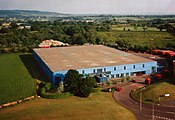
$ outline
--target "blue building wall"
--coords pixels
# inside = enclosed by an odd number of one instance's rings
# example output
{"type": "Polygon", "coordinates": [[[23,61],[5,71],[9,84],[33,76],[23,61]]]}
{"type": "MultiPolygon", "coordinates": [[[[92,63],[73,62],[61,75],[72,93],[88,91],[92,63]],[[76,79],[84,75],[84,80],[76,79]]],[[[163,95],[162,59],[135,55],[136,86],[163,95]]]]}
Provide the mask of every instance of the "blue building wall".
{"type": "MultiPolygon", "coordinates": [[[[77,71],[81,74],[87,75],[90,74],[97,74],[102,73],[108,75],[107,77],[110,78],[115,78],[129,76],[133,75],[138,72],[142,72],[144,74],[149,74],[153,72],[157,72],[157,62],[155,61],[151,62],[146,62],[133,64],[129,64],[113,66],[106,66],[93,68],[89,68],[77,69],[77,71]]],[[[61,81],[65,80],[64,79],[64,76],[67,72],[69,70],[62,71],[52,72],[48,67],[42,60],[34,51],[33,54],[33,55],[35,59],[38,63],[43,72],[45,73],[48,78],[52,83],[54,85],[55,85],[61,81]]]]}
{"type": "Polygon", "coordinates": [[[34,51],[33,54],[33,55],[35,59],[39,65],[39,66],[41,69],[46,75],[48,79],[52,82],[53,82],[53,73],[43,61],[34,51]]]}
{"type": "MultiPolygon", "coordinates": [[[[129,64],[113,66],[107,66],[103,67],[91,68],[78,69],[77,71],[81,74],[87,75],[90,74],[96,74],[100,73],[109,74],[108,78],[117,78],[121,77],[130,76],[140,72],[144,74],[149,74],[153,72],[157,72],[157,62],[155,61],[151,62],[146,62],[133,64],[129,64]]],[[[60,77],[61,81],[65,80],[64,79],[64,75],[68,72],[66,71],[58,71],[53,73],[53,83],[55,83],[55,79],[56,77],[60,77]]]]}

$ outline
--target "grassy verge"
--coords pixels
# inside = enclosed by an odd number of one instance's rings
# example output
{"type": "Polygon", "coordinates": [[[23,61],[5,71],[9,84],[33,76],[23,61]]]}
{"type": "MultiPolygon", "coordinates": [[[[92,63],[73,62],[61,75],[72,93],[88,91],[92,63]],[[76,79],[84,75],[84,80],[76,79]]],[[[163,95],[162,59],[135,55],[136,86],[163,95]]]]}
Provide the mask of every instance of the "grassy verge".
{"type": "Polygon", "coordinates": [[[37,76],[38,76],[35,65],[33,63],[31,54],[28,54],[22,55],[18,53],[14,53],[16,54],[6,54],[0,55],[0,84],[0,104],[6,103],[12,101],[19,100],[17,99],[22,99],[26,97],[31,96],[36,94],[36,81],[34,77],[36,75],[37,76]],[[25,64],[24,66],[25,62],[29,67],[30,65],[30,69],[26,69],[25,64]],[[36,74],[34,75],[34,76],[29,73],[32,72],[36,74]]]}
{"type": "MultiPolygon", "coordinates": [[[[160,102],[171,100],[175,100],[175,86],[172,84],[166,82],[162,82],[162,83],[153,84],[146,87],[146,89],[142,90],[142,99],[144,103],[148,103],[152,102],[159,103],[159,96],[161,96],[167,94],[167,93],[171,95],[168,97],[161,97],[160,102]]],[[[135,99],[139,101],[140,97],[140,89],[139,89],[135,91],[133,91],[131,92],[131,96],[135,99]]]]}
{"type": "Polygon", "coordinates": [[[20,120],[29,119],[40,119],[45,120],[49,119],[56,120],[104,120],[128,120],[128,118],[131,120],[136,120],[136,118],[134,114],[120,105],[114,101],[111,95],[111,93],[95,93],[93,94],[87,98],[83,98],[72,96],[67,98],[59,99],[44,99],[42,98],[31,101],[24,104],[18,105],[18,106],[6,109],[0,112],[0,119],[6,120],[9,119],[16,119],[20,120]]]}

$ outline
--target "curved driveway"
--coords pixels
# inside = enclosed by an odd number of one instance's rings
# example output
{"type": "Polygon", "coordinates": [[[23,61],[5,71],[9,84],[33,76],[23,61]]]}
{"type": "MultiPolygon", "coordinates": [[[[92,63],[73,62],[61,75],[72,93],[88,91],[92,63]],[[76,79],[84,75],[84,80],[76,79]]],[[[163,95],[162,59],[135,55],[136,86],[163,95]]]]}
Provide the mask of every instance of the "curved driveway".
{"type": "Polygon", "coordinates": [[[137,83],[133,83],[133,84],[125,86],[123,88],[121,92],[115,92],[112,94],[115,101],[119,102],[122,105],[130,110],[134,112],[138,119],[139,120],[152,120],[154,115],[154,120],[175,120],[175,105],[173,106],[166,106],[154,104],[143,104],[142,107],[142,112],[140,112],[140,103],[134,100],[130,97],[130,91],[134,89],[136,89],[140,87],[142,87],[145,85],[137,83]]]}

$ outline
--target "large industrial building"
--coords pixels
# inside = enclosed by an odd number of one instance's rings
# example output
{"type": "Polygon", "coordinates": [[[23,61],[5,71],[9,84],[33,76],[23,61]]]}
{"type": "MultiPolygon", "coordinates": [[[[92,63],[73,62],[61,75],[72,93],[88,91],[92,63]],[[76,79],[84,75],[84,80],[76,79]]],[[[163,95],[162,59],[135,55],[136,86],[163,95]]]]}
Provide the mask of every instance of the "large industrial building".
{"type": "Polygon", "coordinates": [[[90,45],[88,46],[75,46],[67,47],[49,48],[45,49],[41,48],[35,49],[34,48],[33,55],[35,59],[38,63],[43,72],[44,72],[53,85],[57,84],[59,82],[64,80],[64,76],[67,72],[69,69],[73,69],[78,70],[80,74],[91,75],[97,75],[102,74],[108,77],[109,78],[117,78],[127,76],[132,76],[138,74],[136,73],[149,74],[153,72],[156,72],[157,68],[157,62],[152,60],[134,55],[130,53],[125,52],[112,48],[101,45],[90,45]]]}

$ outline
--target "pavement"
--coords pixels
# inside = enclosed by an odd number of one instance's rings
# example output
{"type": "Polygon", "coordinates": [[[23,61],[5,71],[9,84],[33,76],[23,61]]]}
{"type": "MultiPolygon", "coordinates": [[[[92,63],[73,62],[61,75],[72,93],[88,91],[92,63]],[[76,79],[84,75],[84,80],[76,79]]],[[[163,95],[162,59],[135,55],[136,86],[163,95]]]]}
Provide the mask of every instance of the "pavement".
{"type": "Polygon", "coordinates": [[[114,100],[121,104],[123,106],[132,111],[136,115],[138,120],[171,120],[175,120],[175,101],[166,102],[159,104],[140,104],[140,102],[133,100],[130,96],[130,92],[131,90],[139,88],[144,86],[144,84],[136,83],[131,84],[126,86],[121,87],[123,88],[121,92],[117,92],[117,91],[112,94],[114,100]]]}

